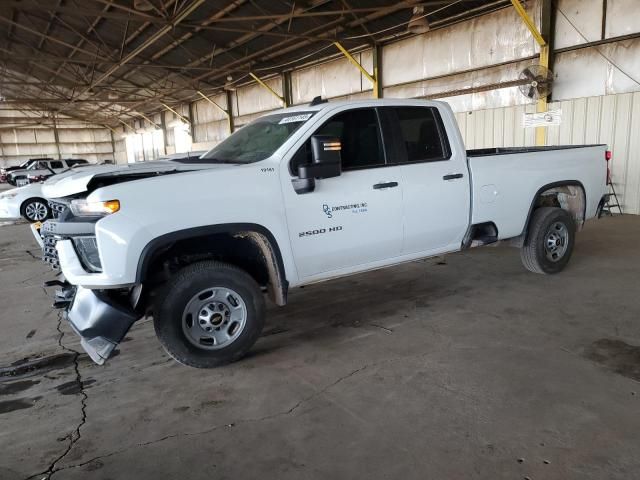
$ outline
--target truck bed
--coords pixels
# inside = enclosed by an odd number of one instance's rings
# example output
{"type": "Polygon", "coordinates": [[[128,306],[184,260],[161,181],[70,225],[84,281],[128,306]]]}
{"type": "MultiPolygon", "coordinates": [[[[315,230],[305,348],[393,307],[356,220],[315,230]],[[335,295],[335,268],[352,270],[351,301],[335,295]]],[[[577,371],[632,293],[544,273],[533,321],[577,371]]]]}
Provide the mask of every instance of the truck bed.
{"type": "Polygon", "coordinates": [[[560,184],[577,186],[581,195],[584,190],[584,218],[588,219],[594,217],[599,202],[606,189],[606,173],[607,169],[605,157],[606,145],[568,146],[476,149],[467,151],[469,168],[471,175],[472,205],[471,224],[480,224],[490,222],[496,225],[499,239],[515,237],[521,234],[524,230],[533,201],[539,192],[560,184]]]}

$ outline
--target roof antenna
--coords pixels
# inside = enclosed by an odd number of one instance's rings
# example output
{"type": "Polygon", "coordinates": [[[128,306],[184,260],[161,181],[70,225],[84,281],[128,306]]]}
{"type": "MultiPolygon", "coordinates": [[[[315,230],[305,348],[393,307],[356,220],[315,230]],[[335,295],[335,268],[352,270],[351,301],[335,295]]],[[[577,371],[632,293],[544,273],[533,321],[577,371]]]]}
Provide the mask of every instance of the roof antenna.
{"type": "Polygon", "coordinates": [[[314,106],[325,103],[328,103],[328,100],[324,99],[323,100],[321,96],[317,96],[313,98],[314,99],[310,102],[309,106],[314,106]]]}

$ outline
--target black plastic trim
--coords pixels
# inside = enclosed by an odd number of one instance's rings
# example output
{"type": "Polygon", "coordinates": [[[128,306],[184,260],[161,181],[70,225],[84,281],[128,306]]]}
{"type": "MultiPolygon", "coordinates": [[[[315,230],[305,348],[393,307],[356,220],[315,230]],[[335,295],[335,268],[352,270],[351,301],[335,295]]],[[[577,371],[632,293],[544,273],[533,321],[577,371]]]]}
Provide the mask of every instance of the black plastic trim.
{"type": "Polygon", "coordinates": [[[582,189],[584,196],[584,206],[582,214],[584,220],[586,220],[586,208],[587,204],[586,195],[587,194],[586,190],[581,182],[577,180],[566,180],[564,181],[553,182],[545,185],[538,189],[531,202],[530,208],[521,235],[526,235],[531,217],[533,213],[536,200],[538,199],[543,192],[552,188],[564,186],[578,186],[582,189]]]}
{"type": "Polygon", "coordinates": [[[389,188],[393,188],[398,186],[398,182],[392,181],[394,182],[389,182],[374,184],[372,188],[375,190],[376,189],[382,189],[389,188]]]}
{"type": "Polygon", "coordinates": [[[466,151],[467,157],[496,156],[523,153],[532,153],[548,151],[585,148],[594,147],[606,147],[606,144],[586,144],[584,145],[567,145],[549,146],[527,147],[502,147],[478,149],[471,149],[466,151]]]}
{"type": "Polygon", "coordinates": [[[143,248],[138,264],[135,283],[139,284],[145,281],[150,265],[150,263],[156,253],[176,242],[181,240],[208,235],[225,233],[232,234],[240,232],[256,232],[265,236],[270,243],[275,253],[281,278],[283,279],[285,289],[288,289],[288,282],[286,279],[286,271],[279,246],[274,236],[268,229],[261,225],[250,223],[230,223],[226,224],[221,224],[195,227],[168,233],[160,236],[152,240],[143,248]]]}
{"type": "Polygon", "coordinates": [[[132,310],[119,305],[110,299],[107,293],[101,291],[87,290],[77,290],[67,314],[67,318],[77,333],[83,338],[88,340],[98,337],[104,338],[115,344],[119,343],[124,337],[130,328],[141,316],[132,310]]]}

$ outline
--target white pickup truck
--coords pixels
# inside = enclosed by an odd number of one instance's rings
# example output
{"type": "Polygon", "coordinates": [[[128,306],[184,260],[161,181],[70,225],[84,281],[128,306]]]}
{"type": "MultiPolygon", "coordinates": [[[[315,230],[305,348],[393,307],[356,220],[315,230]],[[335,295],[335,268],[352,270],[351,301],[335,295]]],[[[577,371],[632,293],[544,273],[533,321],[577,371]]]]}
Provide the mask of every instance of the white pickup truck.
{"type": "Polygon", "coordinates": [[[95,170],[44,183],[44,190],[56,218],[43,224],[44,260],[60,268],[66,280],[49,282],[60,286],[55,306],[66,309],[68,318],[90,356],[101,365],[137,319],[152,314],[157,335],[167,352],[180,363],[196,367],[213,367],[241,358],[257,340],[265,320],[265,292],[276,305],[285,305],[290,288],[501,241],[520,247],[523,266],[536,273],[557,273],[565,267],[571,256],[575,234],[586,220],[596,216],[606,190],[608,152],[605,145],[569,147],[503,148],[466,151],[452,111],[445,102],[388,99],[329,103],[323,101],[270,113],[248,124],[200,158],[102,172],[95,170]]]}

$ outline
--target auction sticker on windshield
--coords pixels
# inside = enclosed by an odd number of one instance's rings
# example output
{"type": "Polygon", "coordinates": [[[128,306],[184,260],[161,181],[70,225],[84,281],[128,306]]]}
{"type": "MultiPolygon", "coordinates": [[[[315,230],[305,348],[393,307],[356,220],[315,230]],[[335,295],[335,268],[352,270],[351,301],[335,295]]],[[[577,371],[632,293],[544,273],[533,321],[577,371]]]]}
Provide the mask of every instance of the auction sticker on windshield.
{"type": "Polygon", "coordinates": [[[313,114],[311,113],[306,113],[308,114],[303,114],[287,117],[282,118],[278,123],[281,124],[286,124],[290,123],[303,122],[309,119],[313,114]]]}

